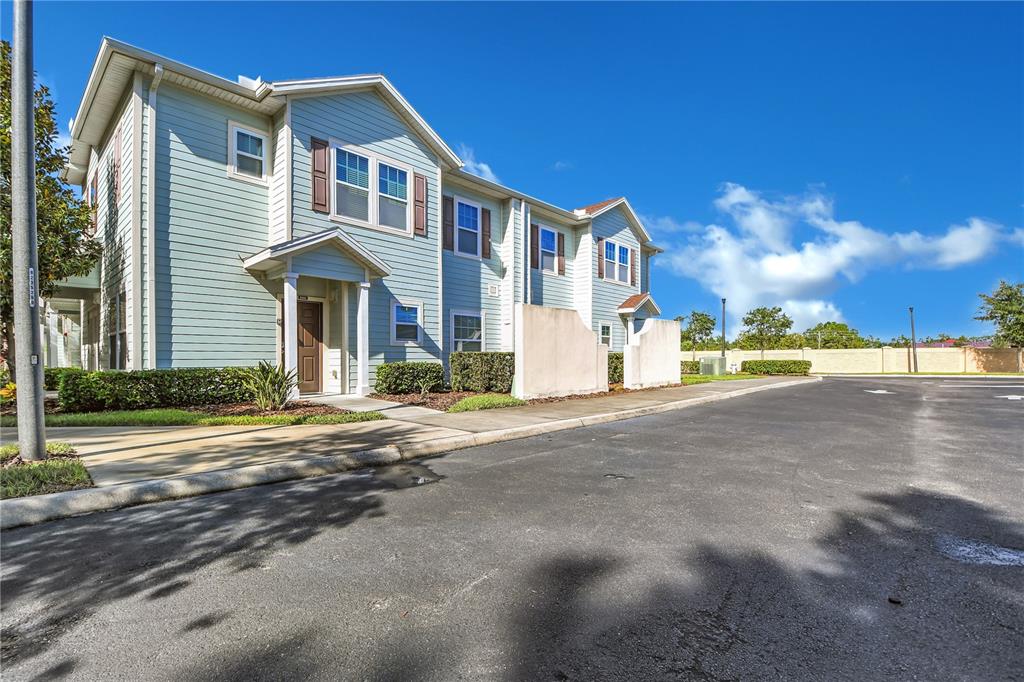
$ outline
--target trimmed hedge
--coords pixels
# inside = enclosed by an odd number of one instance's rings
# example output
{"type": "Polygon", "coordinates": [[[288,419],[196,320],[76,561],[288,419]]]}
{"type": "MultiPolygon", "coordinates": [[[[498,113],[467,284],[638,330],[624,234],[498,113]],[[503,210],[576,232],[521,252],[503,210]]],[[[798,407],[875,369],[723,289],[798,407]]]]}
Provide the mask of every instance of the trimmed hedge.
{"type": "Polygon", "coordinates": [[[623,366],[624,360],[624,354],[621,352],[608,352],[608,384],[614,384],[623,383],[624,379],[624,370],[623,366]]]}
{"type": "Polygon", "coordinates": [[[511,393],[515,367],[514,352],[454,352],[450,354],[451,385],[452,391],[469,391],[481,393],[511,393]]]}
{"type": "Polygon", "coordinates": [[[700,361],[685,361],[681,361],[681,375],[692,374],[700,374],[700,361]]]}
{"type": "Polygon", "coordinates": [[[80,372],[85,371],[80,368],[74,367],[48,367],[44,369],[44,389],[51,391],[59,390],[61,380],[64,375],[68,373],[80,372]]]}
{"type": "Polygon", "coordinates": [[[130,410],[160,407],[179,407],[252,401],[252,396],[243,381],[248,368],[231,367],[222,369],[210,368],[195,368],[119,371],[80,371],[64,373],[58,389],[59,403],[63,412],[86,412],[108,410],[130,410]]]}
{"type": "Polygon", "coordinates": [[[808,375],[811,367],[811,361],[801,360],[750,360],[741,362],[741,372],[745,373],[765,375],[808,375]]]}
{"type": "Polygon", "coordinates": [[[379,394],[403,394],[420,393],[425,383],[428,391],[436,391],[444,388],[444,368],[440,363],[423,361],[402,361],[379,365],[376,372],[375,387],[375,392],[379,394]]]}

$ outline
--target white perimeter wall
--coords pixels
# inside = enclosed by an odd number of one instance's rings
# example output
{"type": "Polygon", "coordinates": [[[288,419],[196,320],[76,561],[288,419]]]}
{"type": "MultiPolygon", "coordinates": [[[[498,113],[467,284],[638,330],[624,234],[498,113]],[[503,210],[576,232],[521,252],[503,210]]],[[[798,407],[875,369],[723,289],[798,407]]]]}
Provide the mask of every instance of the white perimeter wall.
{"type": "MultiPolygon", "coordinates": [[[[513,385],[513,395],[521,399],[601,392],[608,391],[607,368],[608,347],[599,343],[598,335],[586,325],[575,310],[516,303],[514,314],[515,375],[513,385]]],[[[676,328],[676,345],[678,348],[678,324],[673,322],[676,328]]]]}
{"type": "MultiPolygon", "coordinates": [[[[811,361],[811,373],[863,373],[912,372],[910,348],[885,347],[874,349],[822,349],[769,350],[764,352],[764,360],[787,359],[811,361]]],[[[969,372],[1022,372],[1022,349],[918,348],[918,372],[941,372],[946,373],[969,372]]],[[[735,365],[738,371],[743,360],[759,360],[762,356],[760,351],[728,350],[727,355],[727,369],[735,365]]],[[[721,351],[696,351],[696,358],[718,356],[721,351]]],[[[694,357],[693,351],[684,351],[681,359],[688,360],[694,357]]]]}
{"type": "Polygon", "coordinates": [[[680,380],[680,368],[681,352],[679,348],[679,323],[673,320],[646,319],[639,331],[633,334],[624,348],[623,365],[624,388],[633,389],[679,384],[680,380]]]}

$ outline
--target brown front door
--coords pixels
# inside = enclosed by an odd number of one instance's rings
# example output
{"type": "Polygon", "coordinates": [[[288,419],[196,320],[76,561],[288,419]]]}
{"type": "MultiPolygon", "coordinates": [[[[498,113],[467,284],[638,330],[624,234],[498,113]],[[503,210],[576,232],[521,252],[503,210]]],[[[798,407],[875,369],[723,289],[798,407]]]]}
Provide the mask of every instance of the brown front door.
{"type": "Polygon", "coordinates": [[[298,346],[297,350],[298,386],[300,392],[321,392],[322,362],[322,304],[318,302],[298,301],[298,346]]]}

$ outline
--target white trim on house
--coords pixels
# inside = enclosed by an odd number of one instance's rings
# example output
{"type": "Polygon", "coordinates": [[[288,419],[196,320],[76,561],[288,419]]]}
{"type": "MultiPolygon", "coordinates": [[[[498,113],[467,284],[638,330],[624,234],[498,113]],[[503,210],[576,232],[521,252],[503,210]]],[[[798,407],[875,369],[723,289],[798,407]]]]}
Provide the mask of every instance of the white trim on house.
{"type": "Polygon", "coordinates": [[[291,114],[291,100],[286,95],[284,122],[285,139],[284,152],[287,158],[284,165],[285,203],[285,238],[290,241],[293,237],[292,216],[294,199],[292,191],[293,177],[292,163],[293,159],[292,153],[293,149],[291,114]]]}
{"type": "Polygon", "coordinates": [[[243,267],[248,270],[265,271],[280,264],[281,258],[289,258],[303,252],[316,249],[332,241],[343,250],[353,256],[367,268],[367,280],[370,276],[370,271],[376,277],[385,277],[391,274],[391,268],[383,261],[342,230],[335,228],[289,241],[269,246],[243,260],[243,267]]]}
{"type": "Polygon", "coordinates": [[[631,224],[638,236],[641,245],[651,241],[651,237],[644,227],[638,215],[634,210],[625,197],[622,197],[604,206],[590,214],[583,209],[575,209],[574,214],[578,217],[585,217],[591,219],[595,218],[620,206],[624,208],[627,219],[631,224]]]}
{"type": "Polygon", "coordinates": [[[156,64],[153,78],[148,88],[147,157],[146,171],[147,183],[147,219],[146,234],[147,251],[146,255],[147,271],[147,334],[148,338],[147,367],[153,369],[157,367],[157,357],[158,341],[157,337],[156,246],[156,183],[155,179],[156,159],[156,144],[157,92],[164,72],[161,64],[156,64]]]}
{"type": "Polygon", "coordinates": [[[479,352],[486,352],[487,348],[486,339],[486,310],[456,309],[453,308],[450,312],[449,319],[449,336],[451,352],[458,352],[457,343],[460,341],[474,341],[471,339],[457,339],[455,336],[455,316],[480,318],[480,338],[479,340],[481,347],[479,352]]]}
{"type": "Polygon", "coordinates": [[[480,203],[465,198],[458,195],[453,195],[453,221],[454,225],[453,246],[453,253],[460,257],[478,260],[482,260],[482,207],[480,203]],[[476,249],[475,253],[465,252],[459,249],[459,230],[462,229],[468,232],[473,231],[469,228],[464,228],[460,227],[458,205],[460,203],[475,209],[477,214],[476,243],[476,249]]]}
{"type": "Polygon", "coordinates": [[[413,212],[414,203],[411,199],[415,172],[412,166],[357,145],[351,144],[332,136],[329,141],[330,157],[329,219],[336,222],[358,226],[408,238],[414,238],[413,212]],[[406,228],[402,229],[379,224],[379,167],[380,163],[403,171],[406,175],[406,228]],[[368,189],[337,179],[337,150],[343,150],[368,160],[368,189]],[[364,220],[342,215],[337,212],[337,187],[338,183],[368,192],[368,219],[364,220]]]}
{"type": "Polygon", "coordinates": [[[231,178],[267,187],[270,174],[269,164],[270,160],[270,133],[229,119],[227,123],[228,131],[228,144],[227,175],[231,178]],[[237,149],[237,137],[239,132],[261,140],[262,148],[262,157],[237,149]],[[244,173],[238,169],[238,156],[259,160],[261,165],[261,176],[257,177],[244,173]]]}
{"type": "MultiPolygon", "coordinates": [[[[395,346],[421,346],[423,341],[423,331],[424,305],[422,301],[403,298],[393,297],[390,303],[390,323],[389,327],[390,345],[395,346]],[[396,307],[416,308],[417,312],[417,321],[416,325],[417,337],[415,341],[407,339],[398,339],[396,333],[396,327],[398,323],[396,317],[396,307]]],[[[407,326],[410,323],[401,323],[407,326]]]]}
{"type": "Polygon", "coordinates": [[[142,74],[135,71],[131,98],[132,104],[132,142],[131,235],[131,266],[132,294],[130,304],[132,315],[132,334],[131,347],[132,369],[143,369],[143,328],[142,305],[143,301],[142,224],[141,216],[143,199],[141,195],[142,171],[142,122],[143,111],[142,88],[142,74]]]}

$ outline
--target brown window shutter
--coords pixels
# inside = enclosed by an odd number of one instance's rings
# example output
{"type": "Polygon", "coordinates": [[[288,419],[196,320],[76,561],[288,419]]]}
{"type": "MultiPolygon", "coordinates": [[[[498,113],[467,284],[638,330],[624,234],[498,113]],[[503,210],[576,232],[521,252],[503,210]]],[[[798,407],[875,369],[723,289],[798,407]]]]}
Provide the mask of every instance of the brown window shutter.
{"type": "Polygon", "coordinates": [[[534,269],[539,268],[539,228],[537,224],[531,224],[530,239],[530,267],[534,269]]]}
{"type": "Polygon", "coordinates": [[[312,205],[312,211],[325,213],[329,212],[328,162],[329,150],[328,142],[317,138],[311,138],[310,142],[311,146],[312,205]]]}
{"type": "Polygon", "coordinates": [[[487,208],[481,208],[481,255],[483,259],[489,259],[491,256],[491,211],[487,208]]]}
{"type": "Polygon", "coordinates": [[[426,215],[426,177],[420,174],[414,174],[414,234],[421,236],[427,236],[426,215]]]}
{"type": "Polygon", "coordinates": [[[631,286],[636,286],[638,279],[637,264],[638,266],[637,251],[634,249],[630,249],[631,271],[630,269],[631,275],[630,273],[631,286]]]}
{"type": "Polygon", "coordinates": [[[446,250],[454,250],[454,199],[450,196],[443,196],[443,248],[446,250]]]}
{"type": "Polygon", "coordinates": [[[597,273],[598,278],[604,278],[605,258],[604,260],[605,239],[601,238],[597,242],[597,273]]]}
{"type": "Polygon", "coordinates": [[[558,231],[557,236],[557,270],[559,275],[565,275],[565,241],[564,234],[558,231]]]}

